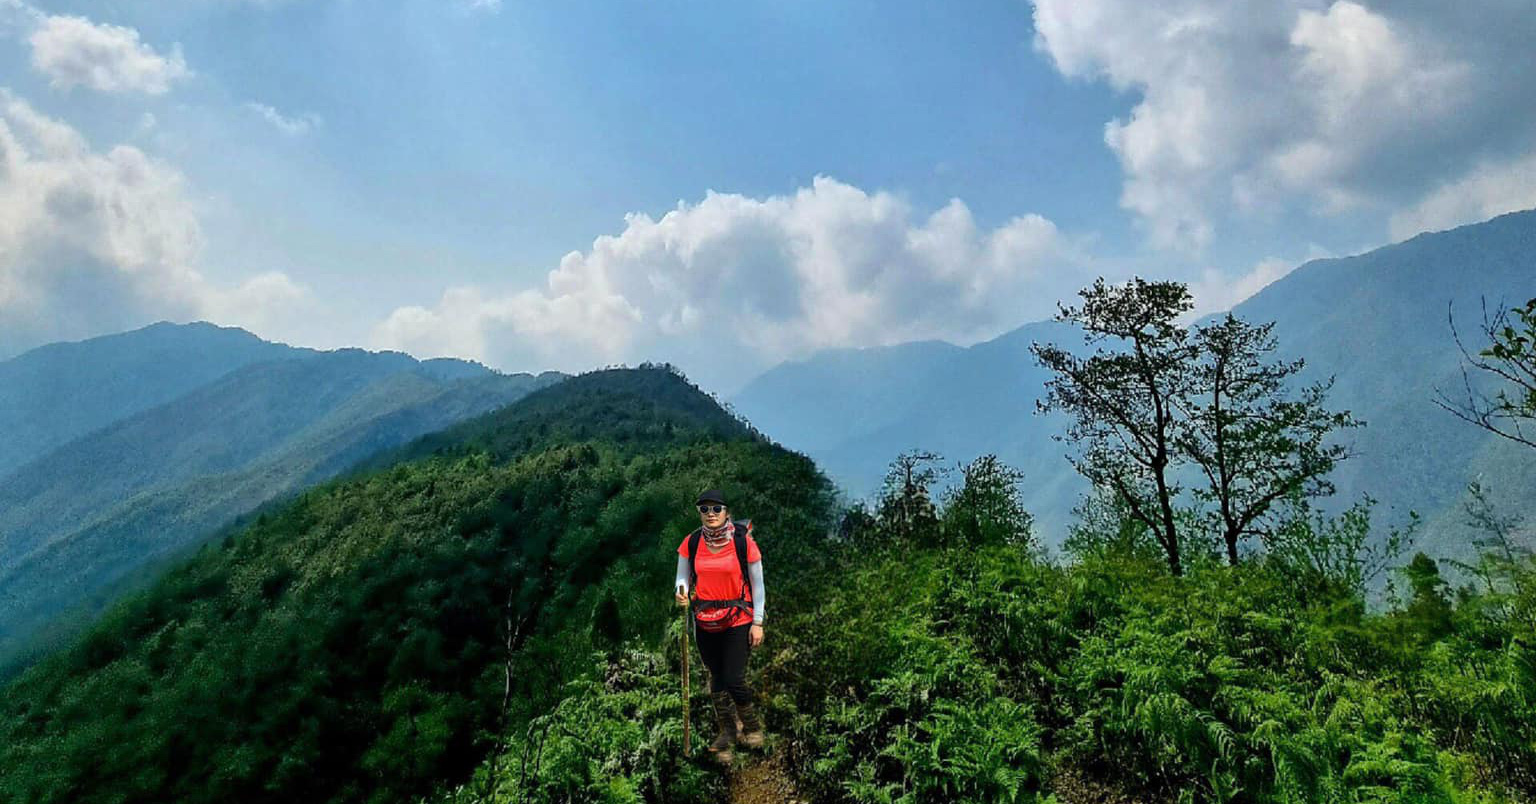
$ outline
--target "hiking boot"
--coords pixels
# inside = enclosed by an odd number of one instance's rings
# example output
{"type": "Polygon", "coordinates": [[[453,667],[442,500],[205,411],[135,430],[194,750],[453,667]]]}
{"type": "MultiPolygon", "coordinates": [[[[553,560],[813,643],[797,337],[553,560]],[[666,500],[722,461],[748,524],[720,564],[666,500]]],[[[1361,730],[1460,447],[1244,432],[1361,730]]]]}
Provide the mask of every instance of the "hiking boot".
{"type": "Polygon", "coordinates": [[[754,703],[737,704],[736,708],[742,722],[742,730],[738,740],[740,744],[750,748],[759,748],[763,745],[764,739],[763,727],[754,703]]]}
{"type": "Polygon", "coordinates": [[[717,721],[717,735],[708,747],[709,751],[717,753],[722,762],[731,759],[731,749],[737,739],[736,716],[734,703],[728,691],[721,691],[712,694],[717,721]]]}

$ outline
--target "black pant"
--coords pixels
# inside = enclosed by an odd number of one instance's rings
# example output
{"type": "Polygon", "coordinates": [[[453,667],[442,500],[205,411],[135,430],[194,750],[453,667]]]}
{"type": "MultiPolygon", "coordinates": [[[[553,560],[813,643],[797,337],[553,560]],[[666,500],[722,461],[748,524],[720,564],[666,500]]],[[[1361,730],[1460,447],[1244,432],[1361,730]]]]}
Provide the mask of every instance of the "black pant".
{"type": "Polygon", "coordinates": [[[733,700],[740,705],[753,703],[753,693],[745,684],[744,677],[747,660],[750,650],[750,622],[715,633],[708,632],[702,629],[695,629],[696,641],[703,661],[710,673],[712,693],[728,690],[733,700]]]}

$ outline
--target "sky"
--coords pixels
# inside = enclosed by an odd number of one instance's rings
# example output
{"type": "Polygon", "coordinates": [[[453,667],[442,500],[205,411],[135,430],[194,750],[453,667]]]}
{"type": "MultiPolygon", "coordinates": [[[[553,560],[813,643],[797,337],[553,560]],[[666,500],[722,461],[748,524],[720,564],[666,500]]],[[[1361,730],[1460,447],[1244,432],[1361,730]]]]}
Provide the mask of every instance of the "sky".
{"type": "Polygon", "coordinates": [[[1046,317],[1097,276],[1188,281],[1202,313],[1229,308],[1298,265],[1536,205],[1536,19],[1527,0],[1355,2],[1184,0],[982,0],[973,3],[648,0],[166,0],[0,1],[0,360],[50,341],[77,340],[167,321],[207,320],[299,346],[383,349],[473,359],[508,372],[671,361],[707,389],[729,394],[770,366],[824,349],[940,339],[967,346],[1046,317]]]}

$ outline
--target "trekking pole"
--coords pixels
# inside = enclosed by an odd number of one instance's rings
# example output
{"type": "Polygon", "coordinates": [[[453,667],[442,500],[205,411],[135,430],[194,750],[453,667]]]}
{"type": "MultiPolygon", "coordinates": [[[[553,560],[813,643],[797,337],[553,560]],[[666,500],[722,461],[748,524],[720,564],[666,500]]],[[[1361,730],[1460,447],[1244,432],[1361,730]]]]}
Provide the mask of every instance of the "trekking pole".
{"type": "MultiPolygon", "coordinates": [[[[683,623],[681,640],[682,648],[682,696],[683,718],[683,740],[685,756],[691,754],[691,749],[689,725],[689,687],[688,608],[685,604],[683,608],[683,623]]],[[[684,594],[684,587],[678,586],[678,594],[684,594]]]]}

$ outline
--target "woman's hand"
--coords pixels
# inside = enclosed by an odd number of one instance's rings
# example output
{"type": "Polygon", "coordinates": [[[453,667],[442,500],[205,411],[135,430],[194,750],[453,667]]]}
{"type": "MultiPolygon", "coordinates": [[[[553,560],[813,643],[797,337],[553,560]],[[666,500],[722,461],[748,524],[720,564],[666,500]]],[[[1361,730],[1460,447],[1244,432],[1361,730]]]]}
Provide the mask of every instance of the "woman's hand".
{"type": "Polygon", "coordinates": [[[687,606],[688,600],[685,594],[680,591],[675,591],[675,600],[680,607],[687,606]]]}
{"type": "Polygon", "coordinates": [[[750,645],[755,648],[762,643],[764,638],[764,631],[763,626],[755,624],[750,628],[750,645]]]}

